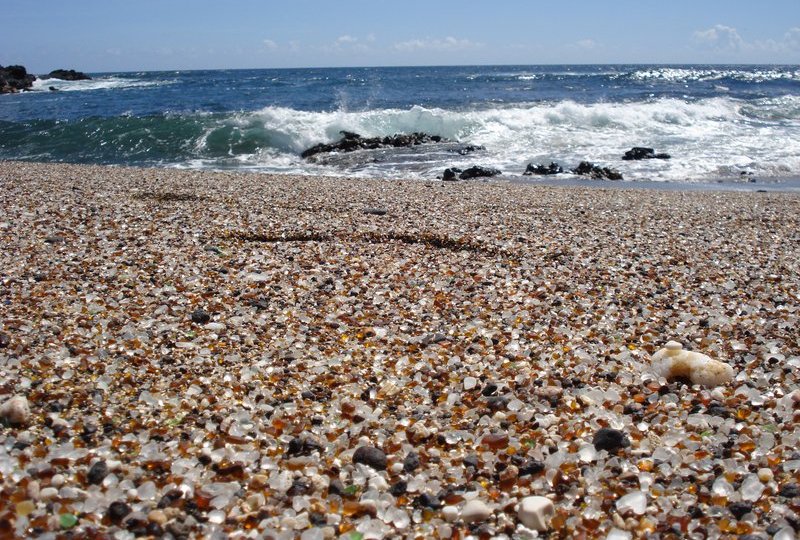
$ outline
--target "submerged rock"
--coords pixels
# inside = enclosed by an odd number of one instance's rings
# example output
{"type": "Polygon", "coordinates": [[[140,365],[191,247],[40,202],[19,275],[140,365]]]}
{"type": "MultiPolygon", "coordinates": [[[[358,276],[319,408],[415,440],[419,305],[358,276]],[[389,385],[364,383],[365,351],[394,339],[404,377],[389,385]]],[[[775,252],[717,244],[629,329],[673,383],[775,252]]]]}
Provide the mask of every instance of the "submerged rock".
{"type": "Polygon", "coordinates": [[[559,164],[555,162],[551,162],[548,166],[537,164],[529,163],[526,168],[525,172],[522,174],[527,176],[534,175],[554,175],[558,174],[563,173],[563,168],[559,164]]]}
{"type": "Polygon", "coordinates": [[[0,66],[0,94],[7,93],[14,93],[31,89],[33,83],[37,78],[33,75],[27,73],[25,66],[15,65],[4,67],[0,66]]]}
{"type": "Polygon", "coordinates": [[[495,169],[486,167],[478,166],[473,166],[465,170],[460,173],[459,178],[463,180],[474,178],[483,177],[491,177],[496,176],[502,174],[500,170],[495,169]]]}
{"type": "Polygon", "coordinates": [[[656,372],[669,380],[686,379],[692,383],[710,387],[719,386],[731,381],[734,376],[734,371],[731,366],[701,353],[683,350],[682,344],[675,341],[670,341],[661,349],[654,354],[652,358],[653,367],[656,372]]]}
{"type": "Polygon", "coordinates": [[[464,171],[458,168],[453,167],[451,168],[447,168],[444,172],[442,178],[443,181],[458,181],[458,175],[464,171]]]}
{"type": "Polygon", "coordinates": [[[82,72],[75,71],[74,69],[67,70],[63,69],[57,69],[50,72],[46,77],[47,78],[64,80],[71,81],[87,80],[91,80],[91,77],[82,72]]]}
{"type": "Polygon", "coordinates": [[[634,160],[657,159],[670,159],[671,157],[669,154],[663,153],[656,154],[653,148],[639,147],[634,147],[630,150],[626,151],[622,159],[627,161],[634,160]]]}
{"type": "Polygon", "coordinates": [[[415,146],[420,144],[448,142],[448,140],[437,135],[432,135],[420,132],[416,132],[409,134],[396,134],[391,136],[366,138],[356,133],[345,131],[340,131],[342,137],[339,141],[332,143],[321,143],[311,147],[301,153],[301,157],[308,158],[322,153],[341,152],[351,152],[359,150],[365,150],[383,148],[398,148],[415,146]]]}
{"type": "Polygon", "coordinates": [[[577,175],[588,176],[594,179],[623,180],[622,174],[617,170],[606,167],[601,167],[586,161],[582,161],[572,172],[577,175]]]}

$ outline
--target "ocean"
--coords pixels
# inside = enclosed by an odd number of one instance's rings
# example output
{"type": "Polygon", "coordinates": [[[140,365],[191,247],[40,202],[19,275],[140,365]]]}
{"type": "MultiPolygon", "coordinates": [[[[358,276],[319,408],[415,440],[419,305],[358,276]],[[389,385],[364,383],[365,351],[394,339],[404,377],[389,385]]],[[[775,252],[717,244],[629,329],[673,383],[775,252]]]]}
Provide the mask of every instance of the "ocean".
{"type": "Polygon", "coordinates": [[[0,96],[0,159],[344,176],[435,179],[447,168],[478,165],[500,169],[507,178],[521,175],[528,164],[557,162],[568,171],[584,160],[619,170],[626,180],[685,183],[727,181],[780,183],[800,179],[800,66],[687,66],[616,65],[552,66],[485,66],[183,71],[92,74],[93,81],[38,80],[31,92],[0,96]],[[337,159],[309,162],[299,154],[317,143],[337,141],[342,130],[373,137],[418,131],[485,148],[462,156],[441,145],[424,145],[405,151],[363,152],[337,159]],[[641,145],[672,155],[668,160],[623,161],[624,151],[641,145]]]}

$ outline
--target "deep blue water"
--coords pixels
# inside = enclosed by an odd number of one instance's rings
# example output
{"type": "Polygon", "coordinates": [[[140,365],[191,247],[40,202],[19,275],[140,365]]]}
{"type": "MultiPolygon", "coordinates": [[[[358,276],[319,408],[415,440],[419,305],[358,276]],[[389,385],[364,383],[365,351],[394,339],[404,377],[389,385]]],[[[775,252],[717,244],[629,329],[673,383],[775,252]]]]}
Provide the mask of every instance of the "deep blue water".
{"type": "Polygon", "coordinates": [[[618,168],[630,179],[689,181],[739,177],[742,172],[774,180],[800,176],[800,66],[470,66],[460,67],[359,68],[161,72],[96,74],[91,82],[37,81],[37,91],[0,97],[0,159],[9,159],[287,172],[433,178],[447,166],[478,164],[496,167],[511,175],[521,173],[527,163],[557,161],[567,168],[584,159],[618,168]],[[300,151],[316,143],[337,140],[342,129],[373,137],[419,130],[487,148],[471,156],[426,154],[423,148],[416,156],[320,165],[300,159],[300,151]],[[623,162],[620,155],[632,146],[650,146],[674,156],[669,161],[623,162]]]}

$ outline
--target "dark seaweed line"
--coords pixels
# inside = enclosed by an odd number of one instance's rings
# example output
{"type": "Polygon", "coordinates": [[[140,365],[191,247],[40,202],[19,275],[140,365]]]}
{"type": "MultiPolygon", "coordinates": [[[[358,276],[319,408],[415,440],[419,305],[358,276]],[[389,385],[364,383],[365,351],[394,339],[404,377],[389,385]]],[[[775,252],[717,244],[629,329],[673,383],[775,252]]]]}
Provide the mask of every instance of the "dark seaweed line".
{"type": "Polygon", "coordinates": [[[225,235],[229,239],[235,239],[246,242],[274,243],[295,242],[326,242],[335,240],[348,241],[360,241],[372,244],[382,244],[393,241],[411,245],[421,245],[437,249],[441,249],[458,252],[464,251],[494,256],[499,254],[499,250],[477,242],[429,233],[421,233],[417,234],[398,232],[377,233],[372,232],[357,234],[352,236],[334,235],[317,232],[299,232],[297,233],[232,233],[225,235]]]}

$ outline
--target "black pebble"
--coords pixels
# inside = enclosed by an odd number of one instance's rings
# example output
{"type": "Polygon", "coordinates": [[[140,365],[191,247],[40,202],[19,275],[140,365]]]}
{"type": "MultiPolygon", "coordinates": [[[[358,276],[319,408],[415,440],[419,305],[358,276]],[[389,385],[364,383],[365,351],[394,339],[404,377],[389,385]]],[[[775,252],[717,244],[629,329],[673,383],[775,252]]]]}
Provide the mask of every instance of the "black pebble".
{"type": "Polygon", "coordinates": [[[543,462],[533,459],[528,459],[523,465],[519,467],[519,476],[535,475],[541,472],[545,469],[545,465],[543,462]]]}
{"type": "Polygon", "coordinates": [[[324,513],[318,512],[311,512],[309,515],[309,520],[312,525],[319,526],[323,526],[327,524],[327,519],[324,513]]]}
{"type": "Polygon", "coordinates": [[[788,483],[781,487],[779,494],[780,496],[788,498],[794,498],[800,496],[800,486],[796,483],[788,483]]]}
{"type": "Polygon", "coordinates": [[[465,467],[471,467],[477,470],[479,467],[479,461],[478,457],[474,455],[470,455],[463,458],[462,462],[465,467]]]}
{"type": "Polygon", "coordinates": [[[204,310],[200,309],[196,309],[198,310],[193,311],[191,315],[191,320],[195,323],[200,324],[204,324],[209,322],[211,318],[210,314],[204,310]]]}
{"type": "Polygon", "coordinates": [[[90,469],[87,474],[87,479],[90,484],[95,485],[99,485],[108,474],[109,472],[106,462],[102,460],[95,463],[90,469]]]}
{"type": "Polygon", "coordinates": [[[437,496],[431,495],[426,493],[419,496],[415,501],[419,506],[430,508],[436,510],[442,507],[442,504],[437,496]]]}
{"type": "Polygon", "coordinates": [[[403,495],[407,492],[407,481],[400,480],[391,486],[389,490],[390,494],[396,497],[403,495]]]}
{"type": "Polygon", "coordinates": [[[605,450],[612,452],[630,446],[630,442],[623,432],[615,429],[607,428],[601,428],[595,435],[593,439],[593,444],[597,450],[605,450]]]}
{"type": "Polygon", "coordinates": [[[487,383],[481,391],[482,396],[489,396],[493,394],[497,391],[498,387],[498,385],[494,383],[490,382],[491,383],[487,383]]]}
{"type": "Polygon", "coordinates": [[[8,335],[4,333],[0,333],[0,348],[5,348],[9,346],[11,341],[9,336],[8,335]]]}
{"type": "Polygon", "coordinates": [[[131,513],[131,509],[129,505],[121,501],[117,501],[110,504],[107,513],[108,518],[114,523],[120,523],[124,517],[131,513]]]}
{"type": "Polygon", "coordinates": [[[728,505],[728,509],[734,516],[737,520],[741,520],[744,515],[752,511],[752,505],[747,503],[741,502],[734,502],[728,505]]]}
{"type": "Polygon", "coordinates": [[[339,479],[335,479],[330,482],[328,489],[328,493],[331,495],[343,495],[345,491],[345,487],[339,479]]]}
{"type": "Polygon", "coordinates": [[[362,446],[357,449],[353,455],[353,463],[358,463],[366,465],[377,470],[385,470],[387,466],[387,455],[381,450],[371,446],[362,446]]]}
{"type": "Polygon", "coordinates": [[[420,465],[420,460],[418,454],[411,452],[406,457],[403,462],[403,471],[407,473],[414,472],[420,465]]]}

